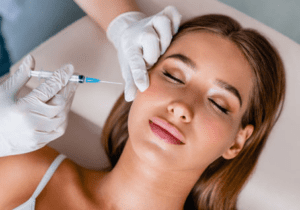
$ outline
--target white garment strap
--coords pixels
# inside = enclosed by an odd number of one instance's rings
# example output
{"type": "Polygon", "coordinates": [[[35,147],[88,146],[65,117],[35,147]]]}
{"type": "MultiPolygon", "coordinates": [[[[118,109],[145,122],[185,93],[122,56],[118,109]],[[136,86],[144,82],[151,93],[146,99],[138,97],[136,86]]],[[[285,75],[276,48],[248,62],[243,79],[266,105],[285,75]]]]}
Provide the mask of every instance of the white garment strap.
{"type": "Polygon", "coordinates": [[[47,184],[48,182],[51,178],[58,167],[61,163],[66,157],[66,155],[62,154],[56,157],[56,158],[52,163],[45,174],[35,191],[32,196],[35,199],[41,192],[47,184]]]}

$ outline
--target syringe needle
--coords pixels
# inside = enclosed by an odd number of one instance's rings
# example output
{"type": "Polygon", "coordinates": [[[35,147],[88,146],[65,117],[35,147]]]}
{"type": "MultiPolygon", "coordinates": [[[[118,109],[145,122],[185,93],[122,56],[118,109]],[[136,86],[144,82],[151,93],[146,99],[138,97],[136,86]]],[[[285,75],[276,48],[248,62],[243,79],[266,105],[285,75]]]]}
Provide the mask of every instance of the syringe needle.
{"type": "Polygon", "coordinates": [[[106,83],[117,84],[124,85],[121,83],[113,82],[105,81],[100,80],[99,82],[102,83],[106,83]]]}
{"type": "Polygon", "coordinates": [[[113,82],[100,80],[95,78],[86,77],[85,82],[88,83],[106,83],[115,84],[119,84],[124,85],[121,83],[113,82]]]}

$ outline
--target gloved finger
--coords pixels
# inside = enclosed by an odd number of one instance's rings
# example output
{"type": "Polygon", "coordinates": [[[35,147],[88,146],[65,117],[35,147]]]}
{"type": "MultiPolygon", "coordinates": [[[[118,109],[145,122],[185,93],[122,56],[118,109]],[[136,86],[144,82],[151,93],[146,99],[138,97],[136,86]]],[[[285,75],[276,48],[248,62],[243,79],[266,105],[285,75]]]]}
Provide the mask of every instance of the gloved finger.
{"type": "MultiPolygon", "coordinates": [[[[122,72],[122,76],[125,82],[125,91],[124,89],[125,100],[128,102],[133,101],[135,97],[137,87],[136,86],[134,82],[130,68],[126,63],[122,62],[120,62],[125,64],[126,65],[122,65],[121,68],[122,72]]],[[[119,57],[120,59],[124,59],[123,57],[119,57]]]]}
{"type": "Polygon", "coordinates": [[[65,115],[66,116],[66,120],[68,120],[69,113],[72,105],[73,101],[75,95],[73,95],[67,103],[63,111],[57,115],[58,117],[61,116],[65,115]]]}
{"type": "Polygon", "coordinates": [[[56,115],[56,117],[60,117],[63,116],[67,119],[65,120],[68,120],[68,116],[72,105],[75,94],[72,94],[68,100],[67,99],[66,104],[64,108],[61,112],[56,115]]]}
{"type": "Polygon", "coordinates": [[[30,121],[33,126],[34,124],[34,129],[37,131],[44,132],[48,132],[55,131],[65,120],[66,122],[66,115],[64,114],[63,113],[60,117],[56,116],[52,118],[48,118],[48,117],[36,114],[34,114],[30,116],[30,121]]]}
{"type": "Polygon", "coordinates": [[[68,82],[74,71],[74,67],[70,64],[64,66],[58,70],[56,70],[52,76],[43,83],[36,88],[31,92],[28,94],[30,97],[34,97],[43,102],[46,102],[51,99],[54,95],[58,93],[58,91],[62,89],[68,82]]]}
{"type": "Polygon", "coordinates": [[[76,90],[79,85],[79,83],[75,82],[68,82],[68,84],[59,91],[47,104],[50,105],[63,105],[68,103],[68,102],[75,93],[76,90]]]}
{"type": "Polygon", "coordinates": [[[1,76],[0,79],[0,89],[2,85],[10,76],[11,76],[9,71],[8,73],[7,71],[7,73],[1,76]]]}
{"type": "Polygon", "coordinates": [[[1,84],[0,89],[0,91],[5,91],[9,90],[9,91],[11,95],[15,95],[19,90],[19,89],[27,83],[30,78],[30,71],[34,69],[35,67],[35,61],[33,57],[29,54],[30,55],[27,55],[20,66],[18,70],[5,81],[1,84]]]}
{"type": "Polygon", "coordinates": [[[62,121],[62,124],[58,126],[55,130],[55,131],[50,132],[54,134],[52,135],[61,135],[57,137],[57,138],[63,135],[65,132],[67,128],[68,122],[66,119],[63,123],[62,121]]]}
{"type": "Polygon", "coordinates": [[[124,89],[125,95],[125,100],[128,102],[130,102],[134,100],[137,92],[137,90],[136,85],[135,87],[133,80],[132,82],[128,83],[130,82],[126,82],[125,87],[125,91],[124,89]]]}
{"type": "Polygon", "coordinates": [[[35,139],[37,139],[40,141],[36,142],[36,143],[39,148],[40,148],[44,146],[54,140],[60,137],[65,133],[67,126],[67,122],[65,121],[54,130],[50,132],[47,132],[35,131],[35,139]]]}
{"type": "Polygon", "coordinates": [[[63,98],[63,103],[65,103],[64,109],[59,113],[55,116],[58,117],[65,116],[63,117],[67,118],[72,105],[76,90],[79,85],[79,83],[72,82],[68,82],[71,83],[67,85],[65,91],[62,90],[62,97],[58,97],[58,99],[59,101],[59,98],[63,98]]]}
{"type": "Polygon", "coordinates": [[[50,119],[61,117],[63,116],[65,119],[66,112],[69,112],[75,93],[76,90],[79,84],[80,83],[73,82],[69,82],[67,86],[66,86],[60,91],[48,102],[46,104],[38,100],[35,100],[34,104],[38,104],[37,106],[33,106],[31,101],[30,109],[26,109],[29,111],[33,113],[38,114],[45,117],[45,118],[50,119]]]}
{"type": "MultiPolygon", "coordinates": [[[[171,42],[172,38],[172,25],[170,19],[169,19],[165,16],[158,16],[154,17],[152,22],[153,26],[155,29],[157,34],[158,34],[160,42],[160,55],[164,54],[171,42]]],[[[155,62],[157,61],[158,57],[157,58],[155,62]]]]}
{"type": "Polygon", "coordinates": [[[44,103],[39,100],[35,98],[30,98],[26,96],[27,97],[19,99],[17,103],[18,109],[24,113],[28,113],[28,114],[32,113],[37,114],[44,116],[48,118],[52,118],[54,117],[64,109],[65,105],[66,104],[47,105],[49,104],[44,103]]]}
{"type": "Polygon", "coordinates": [[[17,104],[18,109],[24,113],[33,113],[38,114],[44,116],[48,118],[52,118],[54,117],[64,109],[65,103],[60,103],[61,101],[63,102],[64,100],[60,100],[60,102],[58,103],[54,103],[49,105],[41,101],[32,94],[28,94],[27,96],[18,99],[17,104]]]}
{"type": "Polygon", "coordinates": [[[165,15],[171,20],[172,24],[172,33],[173,35],[177,33],[179,28],[182,16],[178,11],[176,7],[172,6],[168,6],[161,12],[157,14],[160,14],[165,15]]]}
{"type": "Polygon", "coordinates": [[[60,94],[63,94],[64,98],[65,98],[67,103],[69,102],[70,99],[71,101],[71,97],[72,99],[80,83],[74,82],[69,82],[65,88],[64,87],[64,91],[63,89],[60,94]]]}
{"type": "MultiPolygon", "coordinates": [[[[128,76],[132,76],[133,79],[135,84],[140,91],[143,92],[149,87],[149,80],[148,73],[146,67],[144,59],[143,61],[141,50],[133,50],[135,51],[131,51],[126,55],[128,56],[127,59],[130,71],[131,71],[131,74],[128,74],[128,76]]],[[[131,77],[129,77],[128,80],[124,80],[126,81],[126,85],[128,85],[132,84],[127,82],[130,82],[131,77]]],[[[127,90],[131,90],[132,88],[129,89],[129,86],[127,90]]]]}
{"type": "MultiPolygon", "coordinates": [[[[143,57],[146,62],[147,67],[152,67],[155,62],[156,64],[156,62],[160,55],[160,51],[159,40],[160,42],[158,35],[153,28],[149,28],[142,34],[140,39],[140,43],[142,47],[143,57]]],[[[138,62],[140,59],[133,58],[135,59],[135,62],[138,62]]],[[[137,68],[142,67],[142,65],[138,63],[136,64],[140,66],[137,68]]],[[[138,56],[138,54],[135,55],[138,56]]],[[[135,49],[134,47],[133,50],[135,49]]]]}
{"type": "Polygon", "coordinates": [[[73,103],[75,95],[75,91],[74,93],[69,96],[71,97],[67,100],[66,109],[65,107],[65,112],[68,114],[71,107],[73,103]]]}

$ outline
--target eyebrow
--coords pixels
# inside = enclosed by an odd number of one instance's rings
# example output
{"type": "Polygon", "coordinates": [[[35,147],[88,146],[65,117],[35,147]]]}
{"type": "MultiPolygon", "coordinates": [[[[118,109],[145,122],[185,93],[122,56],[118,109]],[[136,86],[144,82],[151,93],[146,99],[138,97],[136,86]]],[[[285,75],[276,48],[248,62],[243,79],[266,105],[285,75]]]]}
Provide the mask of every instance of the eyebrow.
{"type": "MultiPolygon", "coordinates": [[[[242,105],[242,99],[240,94],[238,90],[233,86],[222,80],[218,79],[213,83],[224,89],[230,92],[236,96],[239,100],[240,104],[240,108],[242,105]]],[[[172,58],[177,59],[181,61],[191,68],[194,72],[197,72],[198,70],[196,67],[196,66],[195,62],[191,60],[191,59],[186,56],[182,54],[176,53],[178,54],[173,54],[165,58],[165,60],[169,58],[172,58]]]]}
{"type": "Polygon", "coordinates": [[[195,62],[193,61],[189,58],[184,55],[180,54],[173,54],[165,58],[165,60],[169,58],[172,58],[177,59],[181,61],[190,67],[196,72],[197,71],[195,62]]]}
{"type": "Polygon", "coordinates": [[[242,100],[239,92],[236,88],[229,84],[224,81],[218,79],[213,83],[224,89],[232,93],[238,98],[240,103],[240,108],[242,105],[242,100]]]}

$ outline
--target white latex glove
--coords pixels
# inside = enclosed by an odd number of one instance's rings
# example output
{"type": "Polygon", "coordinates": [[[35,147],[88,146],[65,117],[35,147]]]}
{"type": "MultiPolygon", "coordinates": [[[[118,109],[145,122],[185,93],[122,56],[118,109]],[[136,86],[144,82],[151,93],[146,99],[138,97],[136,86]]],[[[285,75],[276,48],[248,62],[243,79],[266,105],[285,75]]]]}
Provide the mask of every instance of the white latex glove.
{"type": "Polygon", "coordinates": [[[176,8],[172,6],[168,6],[162,11],[155,15],[146,18],[145,14],[136,11],[124,13],[115,18],[109,25],[107,31],[107,37],[114,45],[118,52],[118,57],[122,72],[122,76],[125,81],[125,100],[128,102],[134,100],[138,88],[142,92],[146,90],[149,86],[149,78],[147,70],[153,66],[161,55],[166,51],[172,39],[173,35],[177,33],[180,23],[182,17],[179,13],[176,8]]]}
{"type": "Polygon", "coordinates": [[[15,73],[0,84],[0,114],[1,118],[0,123],[0,157],[31,152],[41,148],[53,140],[63,135],[66,129],[67,123],[67,116],[71,106],[78,83],[68,81],[74,71],[73,66],[69,64],[56,71],[53,76],[33,90],[26,96],[22,98],[16,99],[17,92],[27,83],[30,78],[30,70],[34,70],[35,66],[35,62],[33,57],[28,55],[15,73]]]}

